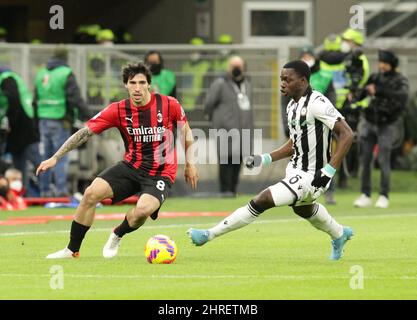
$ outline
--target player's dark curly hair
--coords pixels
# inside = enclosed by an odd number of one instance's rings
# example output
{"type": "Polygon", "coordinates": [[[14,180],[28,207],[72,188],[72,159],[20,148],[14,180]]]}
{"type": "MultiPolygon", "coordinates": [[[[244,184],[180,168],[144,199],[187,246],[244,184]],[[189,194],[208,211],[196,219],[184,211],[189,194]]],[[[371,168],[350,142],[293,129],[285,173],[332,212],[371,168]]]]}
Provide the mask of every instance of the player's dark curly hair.
{"type": "Polygon", "coordinates": [[[140,62],[131,64],[128,64],[122,67],[122,73],[123,83],[125,84],[137,74],[141,74],[145,75],[146,78],[148,83],[151,84],[151,75],[152,75],[148,67],[141,60],[140,62]]]}

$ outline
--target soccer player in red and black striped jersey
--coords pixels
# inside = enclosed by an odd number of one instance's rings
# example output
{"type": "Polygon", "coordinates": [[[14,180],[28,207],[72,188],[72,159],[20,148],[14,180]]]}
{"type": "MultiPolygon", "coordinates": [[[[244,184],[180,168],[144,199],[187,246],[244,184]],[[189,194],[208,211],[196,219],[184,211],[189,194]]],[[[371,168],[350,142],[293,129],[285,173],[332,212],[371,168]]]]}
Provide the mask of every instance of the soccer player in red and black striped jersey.
{"type": "Polygon", "coordinates": [[[184,174],[186,182],[196,189],[198,179],[198,173],[191,158],[192,153],[187,151],[193,142],[193,136],[182,107],[176,99],[168,96],[150,93],[151,74],[148,68],[141,63],[128,65],[123,68],[123,81],[129,93],[129,98],[109,105],[87,122],[86,126],[71,136],[53,156],[40,164],[37,170],[37,175],[55,166],[58,160],[65,154],[83,144],[92,136],[114,126],[119,130],[126,147],[124,160],[105,170],[99,174],[85,191],[77,210],[71,226],[70,239],[68,246],[64,249],[48,255],[47,259],[78,257],[81,244],[83,239],[93,222],[97,203],[111,197],[113,204],[136,194],[140,195],[137,205],[128,211],[123,222],[112,231],[108,240],[103,249],[103,256],[107,258],[114,257],[117,253],[121,239],[125,234],[136,230],[143,225],[148,217],[156,219],[160,208],[167,196],[169,190],[175,180],[177,169],[177,158],[173,132],[176,127],[180,130],[185,151],[186,164],[184,174]]]}

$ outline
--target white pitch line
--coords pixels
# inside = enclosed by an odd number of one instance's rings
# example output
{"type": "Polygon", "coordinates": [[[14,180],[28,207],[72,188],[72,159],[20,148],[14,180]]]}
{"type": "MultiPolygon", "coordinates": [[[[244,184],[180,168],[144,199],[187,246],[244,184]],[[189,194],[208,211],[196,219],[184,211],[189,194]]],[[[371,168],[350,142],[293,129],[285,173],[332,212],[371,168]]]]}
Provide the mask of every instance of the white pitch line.
{"type": "MultiPolygon", "coordinates": [[[[27,235],[38,235],[57,234],[68,233],[68,235],[70,231],[69,229],[67,230],[62,230],[40,231],[35,231],[8,233],[0,233],[0,237],[14,236],[27,235]]],[[[208,223],[204,223],[206,224],[172,224],[168,225],[148,226],[144,226],[140,228],[142,229],[149,229],[170,228],[190,227],[197,226],[201,226],[208,225],[208,223]]],[[[89,231],[90,232],[108,232],[112,229],[110,228],[94,228],[89,231]]]]}
{"type": "MultiPolygon", "coordinates": [[[[341,276],[329,276],[311,275],[307,276],[301,275],[231,275],[177,275],[110,275],[88,274],[70,274],[64,273],[64,277],[69,278],[75,278],[108,279],[182,279],[254,279],[252,278],[261,279],[294,280],[294,281],[317,280],[325,280],[334,279],[347,280],[351,279],[351,275],[341,276]]],[[[391,277],[375,276],[364,276],[364,279],[371,280],[417,280],[417,276],[395,276],[391,277]]],[[[0,274],[0,277],[21,278],[36,278],[45,277],[50,278],[52,274],[15,274],[11,273],[9,274],[0,274]]]]}
{"type": "MultiPolygon", "coordinates": [[[[378,215],[346,216],[334,217],[338,220],[348,220],[350,219],[357,220],[379,219],[396,218],[413,217],[417,216],[417,213],[413,212],[414,213],[394,213],[382,215],[378,215]]],[[[27,235],[37,235],[60,234],[69,234],[69,229],[66,230],[35,231],[22,232],[4,233],[0,233],[0,237],[9,237],[27,235]]],[[[175,228],[196,227],[200,227],[210,225],[213,223],[201,223],[199,224],[176,224],[149,226],[144,226],[140,229],[154,229],[175,228]]],[[[283,219],[263,220],[253,222],[254,224],[275,223],[284,223],[303,222],[304,220],[300,218],[296,217],[296,218],[287,219],[283,219]]],[[[109,232],[112,228],[94,228],[89,231],[92,232],[109,232]]]]}

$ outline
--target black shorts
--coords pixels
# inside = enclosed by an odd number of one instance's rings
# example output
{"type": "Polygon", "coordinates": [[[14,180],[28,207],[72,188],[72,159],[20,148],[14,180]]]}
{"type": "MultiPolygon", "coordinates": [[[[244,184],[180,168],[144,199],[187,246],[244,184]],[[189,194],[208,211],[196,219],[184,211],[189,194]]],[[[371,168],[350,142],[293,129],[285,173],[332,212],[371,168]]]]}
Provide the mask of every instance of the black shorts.
{"type": "Polygon", "coordinates": [[[131,167],[123,161],[122,161],[106,169],[97,176],[108,182],[113,191],[112,205],[113,204],[117,203],[131,196],[136,195],[149,194],[157,198],[160,202],[160,207],[150,216],[153,220],[157,219],[159,210],[166,198],[171,187],[171,182],[168,178],[162,177],[154,177],[147,175],[141,175],[139,171],[131,167]]]}

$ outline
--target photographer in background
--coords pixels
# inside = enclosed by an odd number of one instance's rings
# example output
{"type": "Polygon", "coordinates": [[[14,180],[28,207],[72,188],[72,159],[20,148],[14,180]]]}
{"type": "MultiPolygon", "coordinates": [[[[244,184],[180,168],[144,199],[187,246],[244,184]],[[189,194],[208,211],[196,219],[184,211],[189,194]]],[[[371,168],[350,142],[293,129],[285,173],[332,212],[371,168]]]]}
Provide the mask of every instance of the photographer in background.
{"type": "Polygon", "coordinates": [[[362,47],[364,40],[362,33],[353,29],[347,29],[342,35],[341,51],[348,54],[344,59],[346,83],[345,88],[346,98],[343,103],[341,113],[346,117],[346,121],[353,130],[356,131],[359,120],[361,108],[367,108],[368,103],[367,97],[359,98],[359,94],[364,87],[369,77],[370,69],[368,60],[363,52],[362,47]]]}
{"type": "Polygon", "coordinates": [[[353,203],[357,207],[367,207],[372,204],[371,195],[371,169],[374,146],[378,143],[378,162],[381,172],[380,195],[375,205],[377,208],[387,208],[389,204],[388,196],[390,184],[391,160],[390,162],[392,147],[399,130],[397,123],[405,108],[408,97],[409,88],[408,81],[397,69],[399,62],[397,56],[393,52],[386,50],[380,50],[378,56],[379,61],[378,66],[379,72],[371,75],[364,88],[357,95],[356,99],[360,100],[367,96],[371,96],[370,106],[364,109],[365,122],[360,136],[362,163],[363,169],[362,174],[361,189],[362,195],[353,203]]]}
{"type": "Polygon", "coordinates": [[[364,40],[364,36],[360,31],[352,29],[347,29],[342,34],[341,52],[347,54],[344,60],[345,67],[344,74],[346,81],[344,88],[337,94],[345,94],[345,99],[337,102],[336,105],[339,110],[355,134],[355,139],[348,154],[345,158],[340,169],[339,184],[339,188],[346,188],[349,175],[356,176],[359,165],[359,151],[357,138],[358,134],[358,125],[360,117],[361,109],[366,108],[368,104],[367,96],[362,99],[357,98],[361,89],[363,89],[369,77],[369,63],[367,58],[363,52],[362,47],[364,40]]]}

